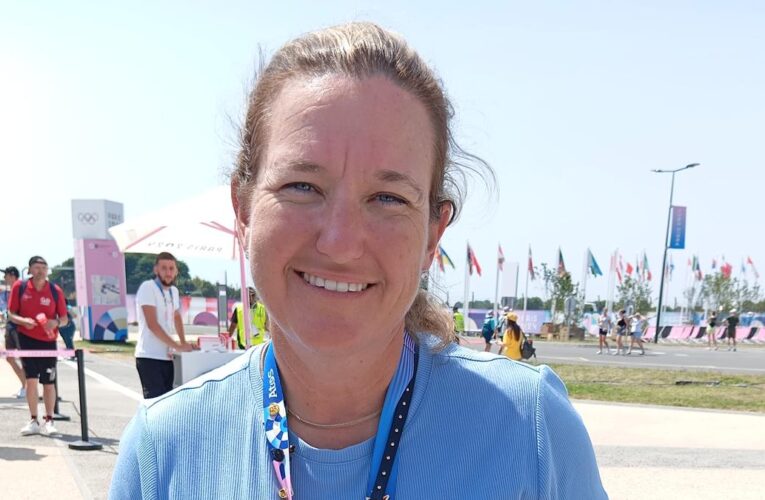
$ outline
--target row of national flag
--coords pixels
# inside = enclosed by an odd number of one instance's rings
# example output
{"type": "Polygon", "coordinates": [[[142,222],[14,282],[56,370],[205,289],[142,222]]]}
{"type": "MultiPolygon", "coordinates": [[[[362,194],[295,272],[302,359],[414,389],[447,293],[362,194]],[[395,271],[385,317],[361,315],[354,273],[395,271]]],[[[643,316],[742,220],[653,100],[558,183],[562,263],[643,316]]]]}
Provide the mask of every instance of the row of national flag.
{"type": "MultiPolygon", "coordinates": [[[[636,258],[634,267],[630,261],[625,264],[621,254],[615,252],[611,257],[611,270],[615,272],[618,282],[622,283],[625,275],[632,277],[640,281],[651,281],[653,278],[646,253],[644,251],[642,257],[636,258]]],[[[455,270],[455,265],[443,247],[439,245],[437,250],[436,259],[439,269],[444,272],[447,265],[455,270]]],[[[472,276],[474,272],[481,276],[482,270],[475,253],[468,243],[467,248],[467,263],[469,272],[472,276]]],[[[587,248],[587,271],[595,277],[603,275],[602,271],[590,249],[587,248]]],[[[699,281],[703,280],[703,273],[701,269],[700,259],[696,255],[688,259],[688,265],[695,279],[699,281]]],[[[746,274],[748,264],[757,280],[760,276],[752,259],[749,255],[741,264],[741,273],[746,274]]],[[[532,255],[532,251],[529,246],[527,269],[529,277],[532,281],[537,278],[532,255]]],[[[566,268],[562,252],[559,247],[556,269],[559,277],[568,272],[566,268]]],[[[725,278],[731,278],[733,271],[733,266],[722,257],[723,263],[718,268],[725,278]]],[[[498,245],[497,263],[499,270],[503,271],[505,257],[501,245],[498,245]]],[[[666,271],[667,279],[671,280],[675,267],[671,254],[667,264],[666,271]]],[[[715,271],[718,267],[718,259],[713,258],[711,268],[715,271]]]]}

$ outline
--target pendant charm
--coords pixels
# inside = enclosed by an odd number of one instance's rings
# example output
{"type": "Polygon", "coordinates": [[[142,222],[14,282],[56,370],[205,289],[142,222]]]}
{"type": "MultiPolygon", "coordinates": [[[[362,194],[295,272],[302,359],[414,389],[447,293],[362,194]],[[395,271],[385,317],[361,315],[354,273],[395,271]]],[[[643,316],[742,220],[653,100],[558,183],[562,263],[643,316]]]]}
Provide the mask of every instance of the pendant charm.
{"type": "Polygon", "coordinates": [[[278,404],[276,403],[271,403],[269,406],[269,414],[272,418],[273,417],[279,414],[280,408],[278,404]]]}

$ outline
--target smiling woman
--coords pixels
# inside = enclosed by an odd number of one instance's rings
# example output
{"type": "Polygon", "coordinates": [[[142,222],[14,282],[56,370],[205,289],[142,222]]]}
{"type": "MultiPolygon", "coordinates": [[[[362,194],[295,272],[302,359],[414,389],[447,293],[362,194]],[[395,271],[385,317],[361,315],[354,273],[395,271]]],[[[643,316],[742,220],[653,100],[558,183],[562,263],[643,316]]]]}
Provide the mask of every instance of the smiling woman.
{"type": "Polygon", "coordinates": [[[252,278],[271,319],[272,342],[252,348],[238,360],[143,406],[126,431],[111,491],[111,498],[312,498],[321,499],[402,498],[605,498],[589,438],[559,379],[546,367],[532,368],[495,355],[473,352],[453,344],[453,325],[444,308],[419,289],[420,276],[430,267],[441,235],[460,208],[458,149],[450,138],[450,106],[434,74],[402,38],[370,23],[353,23],[303,35],[280,49],[261,73],[249,99],[240,152],[230,188],[241,240],[246,243],[252,278]],[[515,473],[500,475],[482,462],[503,463],[515,473]],[[499,437],[491,428],[496,421],[513,424],[499,437]]]}

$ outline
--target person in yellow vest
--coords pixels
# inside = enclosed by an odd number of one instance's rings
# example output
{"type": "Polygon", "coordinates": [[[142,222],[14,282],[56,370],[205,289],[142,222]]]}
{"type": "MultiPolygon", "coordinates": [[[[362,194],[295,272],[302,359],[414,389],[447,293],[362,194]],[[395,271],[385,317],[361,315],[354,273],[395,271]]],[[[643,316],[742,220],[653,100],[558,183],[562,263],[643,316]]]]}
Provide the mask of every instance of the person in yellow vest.
{"type": "MultiPolygon", "coordinates": [[[[252,326],[252,333],[250,345],[256,345],[263,342],[268,332],[268,316],[264,305],[259,301],[255,289],[248,287],[250,311],[252,326]]],[[[235,328],[237,332],[236,340],[240,349],[246,349],[246,341],[244,315],[243,304],[240,302],[234,306],[228,330],[229,335],[233,335],[235,328]]]]}
{"type": "Polygon", "coordinates": [[[453,309],[454,332],[457,343],[459,343],[460,335],[464,334],[464,318],[458,307],[455,305],[453,309]]]}

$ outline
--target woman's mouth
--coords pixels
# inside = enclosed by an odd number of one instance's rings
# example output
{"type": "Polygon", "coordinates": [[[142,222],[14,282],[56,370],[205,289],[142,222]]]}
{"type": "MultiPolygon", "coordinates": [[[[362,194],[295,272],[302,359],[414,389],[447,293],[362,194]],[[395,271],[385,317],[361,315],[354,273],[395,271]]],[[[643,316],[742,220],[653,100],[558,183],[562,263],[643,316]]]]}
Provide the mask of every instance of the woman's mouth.
{"type": "Polygon", "coordinates": [[[354,293],[363,291],[372,285],[365,283],[359,283],[338,281],[324,278],[304,272],[299,272],[305,282],[317,287],[336,292],[347,293],[354,293]]]}

